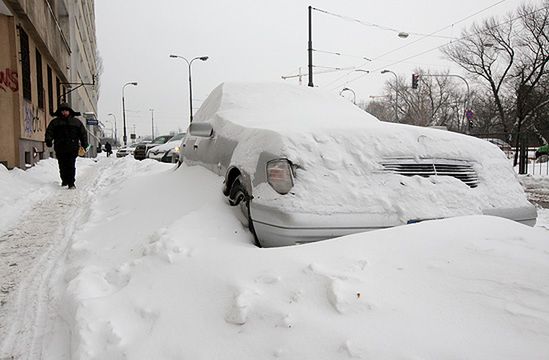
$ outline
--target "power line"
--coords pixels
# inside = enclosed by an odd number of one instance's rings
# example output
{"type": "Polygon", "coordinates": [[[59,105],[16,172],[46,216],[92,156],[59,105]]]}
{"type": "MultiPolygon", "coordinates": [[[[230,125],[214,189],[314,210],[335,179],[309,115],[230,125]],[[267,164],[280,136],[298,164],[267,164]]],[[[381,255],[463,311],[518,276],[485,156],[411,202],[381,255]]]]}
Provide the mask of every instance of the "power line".
{"type": "MultiPolygon", "coordinates": [[[[431,37],[435,34],[445,30],[469,19],[498,5],[508,0],[501,0],[493,4],[474,13],[463,18],[439,29],[430,33],[422,38],[418,39],[399,47],[382,54],[374,58],[373,61],[395,52],[404,48],[412,45],[429,37],[431,37]]],[[[334,83],[338,82],[345,77],[353,73],[349,72],[350,73],[345,74],[329,83],[325,86],[329,86],[334,83]]],[[[368,63],[364,63],[361,65],[357,66],[357,68],[362,68],[368,63]]],[[[452,41],[459,41],[459,38],[452,41]]],[[[387,65],[383,67],[387,67],[391,65],[387,65]]],[[[446,43],[448,44],[452,42],[446,43]]]]}
{"type": "MultiPolygon", "coordinates": [[[[440,29],[428,34],[421,38],[406,44],[402,46],[390,51],[377,56],[374,60],[376,60],[387,55],[397,51],[401,49],[412,45],[420,41],[437,33],[445,30],[469,19],[481,13],[508,0],[502,0],[474,13],[459,20],[451,24],[441,28],[440,29]]],[[[452,40],[459,40],[459,38],[452,38],[452,40]]]]}
{"type": "Polygon", "coordinates": [[[340,56],[344,56],[349,57],[358,58],[369,61],[372,61],[372,59],[363,56],[351,55],[338,52],[324,51],[326,50],[311,49],[315,52],[317,52],[329,54],[340,56]]]}
{"type": "MultiPolygon", "coordinates": [[[[405,58],[383,66],[371,71],[378,71],[383,69],[389,67],[393,66],[411,59],[442,48],[456,42],[462,41],[469,38],[486,32],[501,26],[511,23],[524,16],[531,15],[535,13],[540,11],[549,9],[549,6],[544,6],[527,14],[523,15],[519,15],[515,17],[500,23],[495,24],[495,25],[483,30],[478,31],[467,35],[457,39],[422,52],[405,58]]],[[[349,84],[347,83],[353,82],[363,77],[362,75],[351,80],[346,81],[344,84],[349,84]]],[[[353,73],[350,72],[336,80],[339,80],[345,76],[353,73]]],[[[341,85],[331,88],[332,90],[340,87],[341,85]]],[[[332,84],[333,82],[329,83],[332,84]]]]}
{"type": "MultiPolygon", "coordinates": [[[[447,38],[453,39],[453,37],[443,36],[442,35],[438,36],[431,34],[427,34],[429,35],[419,33],[411,32],[406,32],[400,31],[396,29],[381,25],[373,23],[368,22],[358,19],[343,15],[337,14],[324,10],[312,7],[312,9],[325,14],[340,18],[347,21],[353,22],[369,27],[374,27],[385,31],[389,31],[394,32],[398,34],[409,34],[421,36],[431,36],[443,38],[449,39],[447,38]]],[[[503,0],[501,1],[507,1],[503,0]]]]}

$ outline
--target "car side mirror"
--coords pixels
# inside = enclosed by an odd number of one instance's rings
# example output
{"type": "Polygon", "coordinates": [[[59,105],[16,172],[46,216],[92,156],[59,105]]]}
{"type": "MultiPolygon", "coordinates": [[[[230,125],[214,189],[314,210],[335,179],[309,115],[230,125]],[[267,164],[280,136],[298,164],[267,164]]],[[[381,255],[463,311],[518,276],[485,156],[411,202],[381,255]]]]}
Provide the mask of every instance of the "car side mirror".
{"type": "Polygon", "coordinates": [[[189,128],[189,132],[192,136],[203,137],[211,137],[213,134],[213,128],[211,124],[206,122],[194,122],[190,124],[189,128]]]}

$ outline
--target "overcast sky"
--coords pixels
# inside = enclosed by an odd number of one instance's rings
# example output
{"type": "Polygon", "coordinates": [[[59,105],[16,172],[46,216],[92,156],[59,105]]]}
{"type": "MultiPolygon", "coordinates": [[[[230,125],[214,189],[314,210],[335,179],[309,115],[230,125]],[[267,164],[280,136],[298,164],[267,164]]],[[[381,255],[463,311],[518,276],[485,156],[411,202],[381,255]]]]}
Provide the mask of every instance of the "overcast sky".
{"type": "MultiPolygon", "coordinates": [[[[463,74],[444,59],[436,48],[459,36],[464,27],[489,16],[501,16],[521,5],[522,0],[396,0],[317,0],[313,1],[291,0],[230,0],[184,0],[96,0],[96,20],[98,48],[103,61],[98,116],[110,128],[113,118],[106,115],[113,112],[117,119],[118,136],[122,139],[122,86],[129,81],[138,81],[138,87],[127,86],[125,91],[128,138],[135,124],[137,136],[151,135],[151,112],[153,108],[157,134],[187,128],[189,119],[188,67],[184,60],[168,58],[171,53],[191,59],[198,56],[210,56],[206,62],[197,60],[192,63],[193,105],[195,112],[213,88],[225,81],[287,81],[298,84],[298,78],[283,80],[280,77],[307,72],[307,9],[309,5],[327,12],[313,11],[313,47],[318,50],[314,55],[315,71],[324,72],[330,68],[361,67],[371,73],[344,71],[315,75],[314,85],[339,93],[345,86],[354,90],[358,101],[382,94],[384,82],[394,75],[379,73],[386,68],[410,81],[414,69],[419,67],[433,71],[451,69],[453,73],[463,74]],[[411,35],[404,39],[397,36],[400,30],[411,35]],[[320,51],[341,53],[340,57],[320,51]],[[437,36],[424,37],[435,32],[437,36]]],[[[307,85],[307,77],[303,76],[303,85],[307,85]]],[[[347,90],[343,95],[352,96],[347,90]]]]}

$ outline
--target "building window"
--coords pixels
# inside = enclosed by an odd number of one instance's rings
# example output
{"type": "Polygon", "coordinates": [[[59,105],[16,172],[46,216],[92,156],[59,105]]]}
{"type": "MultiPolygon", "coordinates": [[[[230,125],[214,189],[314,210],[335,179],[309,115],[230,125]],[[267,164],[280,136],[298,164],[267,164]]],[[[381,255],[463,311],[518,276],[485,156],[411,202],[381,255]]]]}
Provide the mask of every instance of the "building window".
{"type": "Polygon", "coordinates": [[[29,40],[27,33],[21,28],[19,29],[20,41],[21,60],[22,68],[22,75],[23,95],[24,99],[31,101],[32,100],[31,79],[30,61],[29,40]]]}
{"type": "Polygon", "coordinates": [[[42,57],[38,50],[36,48],[35,52],[36,58],[36,66],[37,88],[37,93],[38,107],[42,109],[44,109],[44,97],[43,78],[42,57]]]}
{"type": "Polygon", "coordinates": [[[51,115],[55,111],[54,106],[53,82],[53,77],[51,68],[48,65],[47,69],[47,73],[48,91],[48,113],[51,115]]]}

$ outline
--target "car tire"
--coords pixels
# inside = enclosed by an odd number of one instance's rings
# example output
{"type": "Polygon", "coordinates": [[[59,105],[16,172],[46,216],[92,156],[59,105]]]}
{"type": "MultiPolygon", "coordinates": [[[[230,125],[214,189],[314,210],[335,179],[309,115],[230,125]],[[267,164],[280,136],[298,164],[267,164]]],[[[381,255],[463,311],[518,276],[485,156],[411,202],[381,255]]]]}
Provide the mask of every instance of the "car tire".
{"type": "Polygon", "coordinates": [[[256,234],[251,217],[250,209],[250,205],[252,197],[248,194],[243,184],[243,178],[240,174],[233,182],[228,196],[229,204],[232,206],[239,206],[242,213],[246,215],[247,219],[247,226],[254,238],[254,244],[259,247],[262,247],[260,242],[256,234]]]}

